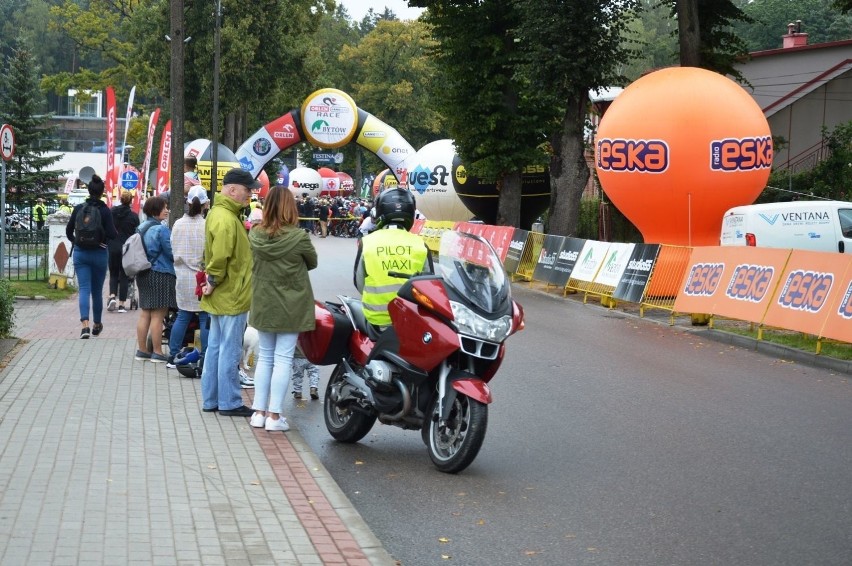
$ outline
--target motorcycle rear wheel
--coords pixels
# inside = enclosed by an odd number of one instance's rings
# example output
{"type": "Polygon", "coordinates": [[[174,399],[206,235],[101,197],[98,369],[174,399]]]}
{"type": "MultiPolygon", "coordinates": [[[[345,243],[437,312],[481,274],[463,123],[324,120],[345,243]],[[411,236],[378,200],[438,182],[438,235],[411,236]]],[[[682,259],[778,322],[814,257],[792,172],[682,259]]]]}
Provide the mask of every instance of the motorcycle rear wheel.
{"type": "Polygon", "coordinates": [[[429,417],[424,423],[423,435],[426,442],[431,460],[438,470],[447,473],[457,473],[468,467],[476,457],[483,443],[487,429],[488,413],[488,406],[465,395],[459,394],[454,401],[445,426],[439,425],[440,408],[437,394],[432,402],[429,412],[429,417]]]}
{"type": "Polygon", "coordinates": [[[346,443],[355,443],[362,439],[371,430],[378,416],[366,414],[334,401],[333,389],[339,389],[346,381],[344,374],[345,370],[342,364],[338,364],[329,379],[324,400],[324,417],[327,429],[335,440],[346,443]]]}

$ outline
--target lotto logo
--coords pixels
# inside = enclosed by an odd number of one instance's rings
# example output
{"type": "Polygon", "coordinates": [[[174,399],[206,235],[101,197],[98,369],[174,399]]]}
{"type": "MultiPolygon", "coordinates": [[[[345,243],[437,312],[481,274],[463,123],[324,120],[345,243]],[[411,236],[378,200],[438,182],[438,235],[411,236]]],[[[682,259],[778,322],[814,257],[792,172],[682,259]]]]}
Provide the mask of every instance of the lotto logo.
{"type": "Polygon", "coordinates": [[[624,171],[637,172],[662,173],[668,168],[669,160],[669,149],[667,143],[661,140],[634,140],[612,139],[602,139],[597,141],[597,162],[598,168],[603,170],[620,172],[624,171]]]}
{"type": "Polygon", "coordinates": [[[738,265],[735,269],[726,292],[727,296],[733,299],[758,303],[764,299],[769,288],[774,275],[774,268],[770,266],[746,265],[738,265]]]}
{"type": "Polygon", "coordinates": [[[711,141],[711,169],[723,171],[744,171],[771,168],[773,159],[773,150],[771,136],[760,138],[726,139],[711,141]]]}
{"type": "Polygon", "coordinates": [[[825,304],[833,283],[833,273],[821,273],[799,270],[790,273],[785,283],[777,302],[781,307],[790,309],[818,313],[825,304]]]}
{"type": "Polygon", "coordinates": [[[722,275],[724,271],[724,264],[720,263],[708,264],[700,263],[692,266],[685,285],[684,294],[692,296],[712,296],[718,287],[722,275]]]}

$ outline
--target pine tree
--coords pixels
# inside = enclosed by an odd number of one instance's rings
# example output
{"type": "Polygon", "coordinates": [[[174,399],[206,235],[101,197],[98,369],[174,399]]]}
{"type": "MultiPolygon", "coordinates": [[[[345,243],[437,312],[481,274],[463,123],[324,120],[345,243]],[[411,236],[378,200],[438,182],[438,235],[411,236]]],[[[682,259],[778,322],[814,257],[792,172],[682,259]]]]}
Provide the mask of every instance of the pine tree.
{"type": "Polygon", "coordinates": [[[61,185],[59,178],[67,172],[48,169],[59,160],[59,156],[44,156],[48,149],[39,142],[50,138],[55,129],[50,123],[52,113],[39,113],[45,106],[45,97],[38,85],[39,69],[28,46],[19,38],[11,55],[7,57],[0,80],[0,122],[11,125],[15,134],[15,155],[7,165],[7,203],[15,205],[33,204],[36,198],[57,191],[61,185]]]}

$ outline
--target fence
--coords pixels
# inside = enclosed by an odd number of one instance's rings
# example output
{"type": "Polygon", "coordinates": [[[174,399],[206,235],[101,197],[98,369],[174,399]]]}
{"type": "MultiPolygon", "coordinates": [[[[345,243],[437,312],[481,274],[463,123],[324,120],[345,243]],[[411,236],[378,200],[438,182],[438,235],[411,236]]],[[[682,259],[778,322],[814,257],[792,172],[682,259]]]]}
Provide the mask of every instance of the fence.
{"type": "Polygon", "coordinates": [[[2,278],[20,281],[47,281],[49,273],[49,231],[46,227],[41,230],[6,231],[5,236],[5,242],[3,253],[2,278]]]}

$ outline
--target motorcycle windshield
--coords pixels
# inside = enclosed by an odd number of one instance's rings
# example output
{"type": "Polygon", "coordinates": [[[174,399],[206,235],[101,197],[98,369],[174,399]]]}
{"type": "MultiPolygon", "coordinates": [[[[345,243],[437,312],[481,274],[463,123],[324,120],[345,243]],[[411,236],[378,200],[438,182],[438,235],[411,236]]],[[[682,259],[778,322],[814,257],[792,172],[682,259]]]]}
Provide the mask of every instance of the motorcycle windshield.
{"type": "Polygon", "coordinates": [[[438,260],[435,269],[442,277],[446,285],[465,297],[474,305],[486,314],[495,313],[502,309],[511,295],[510,286],[501,262],[491,245],[481,237],[462,232],[446,230],[441,237],[438,260]]]}

